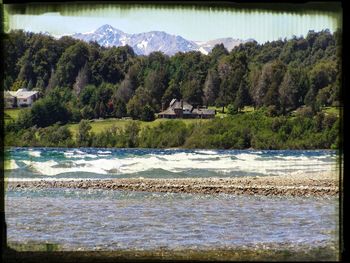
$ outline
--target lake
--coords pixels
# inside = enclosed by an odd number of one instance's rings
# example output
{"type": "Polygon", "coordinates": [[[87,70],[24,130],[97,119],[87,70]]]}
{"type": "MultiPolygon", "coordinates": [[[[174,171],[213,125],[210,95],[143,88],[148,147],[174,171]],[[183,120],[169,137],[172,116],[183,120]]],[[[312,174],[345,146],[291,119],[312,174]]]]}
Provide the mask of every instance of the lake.
{"type": "MultiPolygon", "coordinates": [[[[174,193],[156,193],[90,189],[71,189],[61,188],[27,189],[20,188],[6,191],[5,202],[8,242],[46,242],[58,244],[64,250],[157,249],[161,248],[174,249],[192,248],[197,249],[270,246],[300,246],[305,247],[338,246],[339,201],[337,197],[292,197],[283,196],[275,197],[219,194],[213,195],[174,193]]],[[[337,169],[336,151],[269,151],[239,150],[127,149],[97,149],[91,148],[81,149],[35,148],[12,148],[6,151],[7,159],[11,159],[9,168],[5,174],[9,181],[46,180],[68,180],[126,178],[185,178],[283,175],[303,173],[331,172],[337,169]]]]}

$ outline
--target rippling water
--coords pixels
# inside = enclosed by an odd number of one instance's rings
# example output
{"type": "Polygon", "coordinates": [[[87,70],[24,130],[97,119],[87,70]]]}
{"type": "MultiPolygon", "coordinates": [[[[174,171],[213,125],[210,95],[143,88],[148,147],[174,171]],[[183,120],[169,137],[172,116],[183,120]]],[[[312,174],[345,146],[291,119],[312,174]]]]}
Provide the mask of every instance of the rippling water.
{"type": "Polygon", "coordinates": [[[98,149],[94,148],[80,149],[64,149],[42,148],[31,149],[25,148],[13,148],[6,153],[11,162],[7,174],[10,179],[23,180],[44,179],[55,180],[90,178],[88,179],[141,177],[149,178],[209,177],[224,177],[258,175],[280,175],[300,173],[311,173],[337,171],[336,151],[265,151],[235,150],[170,150],[148,149],[98,149]]]}
{"type": "Polygon", "coordinates": [[[130,192],[99,190],[54,189],[34,190],[25,190],[8,191],[6,201],[6,218],[8,226],[8,239],[21,242],[33,241],[57,243],[67,250],[72,250],[82,248],[91,250],[98,249],[146,249],[167,248],[171,249],[194,248],[198,249],[249,246],[269,243],[315,246],[337,243],[337,231],[338,203],[335,198],[300,198],[217,195],[175,194],[130,192]]]}
{"type": "MultiPolygon", "coordinates": [[[[8,230],[8,240],[18,242],[42,242],[57,243],[65,250],[88,249],[148,249],[167,248],[171,249],[192,248],[219,248],[253,246],[261,244],[318,246],[328,244],[338,245],[338,199],[333,197],[314,198],[308,197],[275,197],[189,194],[132,192],[111,190],[73,189],[55,188],[57,189],[14,189],[6,191],[6,218],[8,230]]],[[[330,172],[336,170],[336,153],[332,151],[233,151],[191,150],[118,149],[93,149],[13,148],[6,152],[6,158],[10,162],[5,174],[9,180],[67,180],[125,178],[137,177],[162,178],[195,177],[227,177],[261,175],[282,175],[300,173],[330,172]]]]}

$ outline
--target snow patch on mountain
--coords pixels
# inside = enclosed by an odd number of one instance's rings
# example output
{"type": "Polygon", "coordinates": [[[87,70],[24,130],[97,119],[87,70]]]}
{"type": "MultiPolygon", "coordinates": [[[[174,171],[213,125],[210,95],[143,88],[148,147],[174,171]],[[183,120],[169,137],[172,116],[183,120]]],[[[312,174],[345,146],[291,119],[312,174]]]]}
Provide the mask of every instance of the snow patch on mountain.
{"type": "Polygon", "coordinates": [[[98,43],[99,45],[107,47],[116,46],[123,46],[127,45],[131,46],[137,55],[147,55],[155,51],[160,51],[168,55],[173,55],[180,52],[198,51],[206,55],[210,52],[215,45],[222,43],[229,51],[239,44],[249,42],[244,40],[229,38],[224,38],[207,41],[193,41],[187,40],[182,37],[177,35],[173,35],[160,31],[155,31],[133,34],[129,34],[106,24],[96,30],[91,32],[79,33],[73,34],[72,37],[78,39],[88,42],[94,41],[98,43]]]}

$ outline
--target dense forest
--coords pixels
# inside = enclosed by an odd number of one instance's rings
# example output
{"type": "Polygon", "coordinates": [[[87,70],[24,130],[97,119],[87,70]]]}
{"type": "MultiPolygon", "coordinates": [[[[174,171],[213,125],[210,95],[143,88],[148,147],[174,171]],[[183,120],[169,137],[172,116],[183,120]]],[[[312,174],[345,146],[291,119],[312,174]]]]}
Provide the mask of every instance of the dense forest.
{"type": "MultiPolygon", "coordinates": [[[[12,31],[4,38],[4,90],[16,90],[23,88],[39,91],[41,97],[30,109],[22,111],[18,119],[6,125],[6,132],[13,136],[18,132],[25,133],[25,129],[41,129],[57,123],[63,124],[80,121],[86,119],[131,117],[138,120],[151,121],[163,107],[167,107],[172,98],[184,99],[195,106],[200,105],[226,107],[231,115],[239,115],[245,106],[253,106],[257,112],[254,116],[262,112],[267,116],[287,121],[286,117],[297,110],[309,118],[325,118],[325,116],[317,117],[324,106],[340,106],[341,68],[341,31],[331,33],[327,30],[319,32],[310,31],[306,37],[298,37],[259,44],[255,41],[239,45],[229,52],[223,45],[216,45],[208,55],[204,55],[199,52],[178,53],[170,57],[160,52],[154,52],[147,56],[137,56],[129,46],[105,48],[93,42],[87,43],[66,36],[58,39],[42,34],[37,34],[20,31],[12,31]]],[[[324,125],[331,129],[336,122],[335,118],[324,125]]],[[[315,146],[327,148],[336,141],[333,137],[332,142],[315,146]]],[[[251,141],[241,144],[240,149],[252,146],[251,141]]],[[[185,141],[176,143],[170,147],[184,146],[185,141]]],[[[219,146],[219,148],[231,148],[236,146],[230,142],[228,146],[219,146]]],[[[224,120],[214,120],[210,125],[219,122],[224,120]]],[[[159,147],[150,143],[146,147],[159,147]]],[[[190,146],[201,147],[192,142],[190,146]]],[[[201,133],[210,127],[201,128],[201,133]]],[[[271,148],[282,148],[280,144],[271,148]]],[[[146,144],[146,139],[141,141],[146,144]]]]}

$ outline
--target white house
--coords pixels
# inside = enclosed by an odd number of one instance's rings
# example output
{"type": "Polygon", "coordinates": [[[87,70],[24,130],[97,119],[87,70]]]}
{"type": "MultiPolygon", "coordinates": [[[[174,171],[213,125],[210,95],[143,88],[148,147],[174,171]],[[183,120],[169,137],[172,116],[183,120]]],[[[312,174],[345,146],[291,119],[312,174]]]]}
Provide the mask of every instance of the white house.
{"type": "Polygon", "coordinates": [[[5,106],[7,108],[21,107],[25,107],[32,106],[33,102],[37,100],[39,96],[39,95],[38,91],[29,91],[25,89],[19,89],[16,91],[6,91],[4,92],[5,106]]]}

